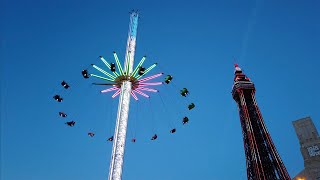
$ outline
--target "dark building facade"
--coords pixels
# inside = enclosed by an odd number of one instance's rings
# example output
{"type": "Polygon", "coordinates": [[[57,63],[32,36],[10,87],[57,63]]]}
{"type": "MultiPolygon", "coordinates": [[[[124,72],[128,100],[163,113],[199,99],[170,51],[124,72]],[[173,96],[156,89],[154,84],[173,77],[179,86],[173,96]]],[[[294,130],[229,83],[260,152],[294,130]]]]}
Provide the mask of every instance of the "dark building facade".
{"type": "Polygon", "coordinates": [[[302,170],[299,174],[294,177],[294,180],[320,180],[320,138],[317,130],[311,118],[310,117],[306,117],[292,122],[295,129],[300,145],[300,150],[304,160],[304,170],[302,170]]]}

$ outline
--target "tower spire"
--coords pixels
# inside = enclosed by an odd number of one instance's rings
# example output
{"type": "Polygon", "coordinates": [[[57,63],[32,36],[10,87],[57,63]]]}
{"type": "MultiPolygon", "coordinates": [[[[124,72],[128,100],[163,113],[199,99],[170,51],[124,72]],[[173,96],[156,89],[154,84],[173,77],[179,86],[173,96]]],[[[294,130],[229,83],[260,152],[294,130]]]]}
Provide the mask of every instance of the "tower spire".
{"type": "Polygon", "coordinates": [[[242,73],[242,71],[240,67],[239,68],[238,64],[234,64],[235,69],[235,73],[242,73]]]}

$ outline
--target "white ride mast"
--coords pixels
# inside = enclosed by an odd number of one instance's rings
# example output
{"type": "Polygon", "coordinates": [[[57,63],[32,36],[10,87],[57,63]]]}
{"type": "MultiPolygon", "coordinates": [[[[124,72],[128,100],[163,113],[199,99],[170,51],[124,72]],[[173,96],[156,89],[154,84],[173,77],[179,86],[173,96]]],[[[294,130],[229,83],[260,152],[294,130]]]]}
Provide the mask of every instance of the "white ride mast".
{"type": "MultiPolygon", "coordinates": [[[[121,92],[120,96],[119,101],[117,116],[115,131],[113,141],[113,147],[111,159],[109,172],[109,176],[108,180],[121,180],[123,164],[126,136],[128,118],[130,102],[130,98],[131,94],[132,84],[129,78],[124,78],[127,79],[123,81],[121,87],[121,92]]],[[[129,77],[133,71],[134,55],[135,55],[136,39],[138,23],[138,14],[135,10],[130,13],[130,20],[128,36],[126,52],[124,67],[125,68],[124,72],[129,73],[124,75],[129,77]]]]}

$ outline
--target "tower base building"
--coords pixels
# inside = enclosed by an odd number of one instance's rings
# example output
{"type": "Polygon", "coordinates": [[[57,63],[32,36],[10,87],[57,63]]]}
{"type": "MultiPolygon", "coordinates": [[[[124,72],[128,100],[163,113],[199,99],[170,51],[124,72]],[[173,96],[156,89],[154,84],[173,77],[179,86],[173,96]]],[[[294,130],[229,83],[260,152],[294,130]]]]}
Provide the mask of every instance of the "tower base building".
{"type": "Polygon", "coordinates": [[[320,138],[317,130],[313,122],[310,117],[306,117],[292,122],[295,129],[300,145],[300,150],[304,160],[304,170],[303,170],[297,175],[292,179],[295,180],[320,180],[320,138]]]}

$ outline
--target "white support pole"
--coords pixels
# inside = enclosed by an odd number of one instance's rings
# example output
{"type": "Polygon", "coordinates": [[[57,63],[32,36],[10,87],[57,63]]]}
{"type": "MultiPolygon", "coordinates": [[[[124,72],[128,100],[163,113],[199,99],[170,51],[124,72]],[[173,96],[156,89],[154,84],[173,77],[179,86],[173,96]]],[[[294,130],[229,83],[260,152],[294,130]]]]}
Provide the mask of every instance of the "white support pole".
{"type": "MultiPolygon", "coordinates": [[[[127,80],[122,82],[121,91],[118,108],[117,118],[114,136],[113,141],[113,147],[110,165],[109,174],[109,180],[121,180],[125,147],[126,135],[130,103],[130,99],[132,84],[130,81],[127,80]]],[[[128,37],[126,53],[125,61],[124,65],[125,69],[124,72],[129,72],[129,75],[132,71],[133,67],[135,50],[136,42],[136,37],[138,22],[138,13],[133,11],[130,15],[130,21],[128,37]],[[129,66],[126,65],[129,63],[129,66]]]]}

